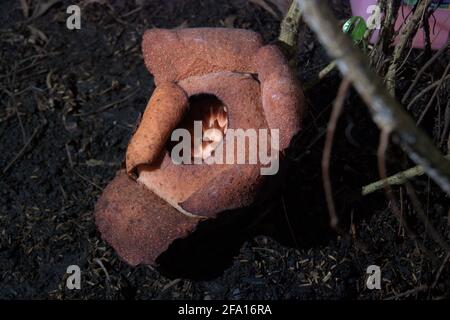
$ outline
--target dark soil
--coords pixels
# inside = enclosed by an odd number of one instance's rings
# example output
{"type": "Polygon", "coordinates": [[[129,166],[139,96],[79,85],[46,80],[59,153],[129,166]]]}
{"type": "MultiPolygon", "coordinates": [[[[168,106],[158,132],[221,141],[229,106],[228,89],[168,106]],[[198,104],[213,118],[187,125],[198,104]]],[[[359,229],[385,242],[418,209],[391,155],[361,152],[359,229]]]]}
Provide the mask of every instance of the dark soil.
{"type": "MultiPolygon", "coordinates": [[[[450,298],[450,263],[445,261],[446,253],[426,231],[404,187],[393,188],[403,214],[416,237],[411,237],[400,225],[382,191],[363,198],[358,196],[361,187],[379,179],[376,153],[379,134],[365,106],[352,92],[336,132],[331,168],[333,187],[343,232],[337,233],[331,229],[322,185],[321,162],[326,126],[340,80],[337,71],[306,93],[310,107],[302,131],[294,140],[288,153],[286,177],[278,193],[262,206],[251,207],[242,222],[227,224],[188,253],[165,257],[166,269],[156,270],[147,266],[131,267],[124,263],[101,237],[94,224],[93,207],[102,190],[120,167],[133,129],[154,88],[152,77],[143,65],[140,44],[143,31],[152,27],[235,27],[252,29],[261,33],[267,42],[276,41],[280,21],[258,5],[242,0],[216,1],[212,0],[148,1],[140,9],[131,1],[82,1],[82,29],[73,31],[66,29],[66,9],[71,1],[60,1],[35,18],[25,19],[18,1],[3,0],[0,9],[0,298],[77,299],[323,299],[450,298]],[[368,290],[366,286],[366,268],[373,264],[380,265],[382,272],[382,290],[368,290]],[[66,268],[74,263],[82,269],[82,290],[66,289],[66,268]]],[[[412,185],[429,219],[442,238],[448,241],[448,198],[426,176],[413,180],[412,185]]],[[[311,80],[329,61],[309,30],[302,30],[298,75],[303,82],[311,80]]],[[[423,126],[446,153],[446,138],[442,139],[450,83],[446,81],[437,97],[436,108],[430,111],[423,126]]],[[[427,57],[413,49],[399,80],[400,89],[407,88],[427,57]]],[[[411,166],[407,159],[395,146],[386,155],[390,174],[411,166]]],[[[419,84],[418,91],[441,77],[450,57],[443,55],[419,84]]],[[[342,18],[351,15],[345,2],[333,1],[336,13],[342,18]]],[[[426,103],[418,103],[414,115],[419,116],[426,103]]]]}

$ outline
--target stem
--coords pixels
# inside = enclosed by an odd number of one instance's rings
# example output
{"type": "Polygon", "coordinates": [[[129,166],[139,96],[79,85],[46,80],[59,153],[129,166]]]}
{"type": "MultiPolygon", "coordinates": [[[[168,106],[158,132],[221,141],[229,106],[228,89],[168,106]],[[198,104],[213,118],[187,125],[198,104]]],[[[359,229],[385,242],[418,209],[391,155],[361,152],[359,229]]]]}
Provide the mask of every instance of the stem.
{"type": "Polygon", "coordinates": [[[399,41],[394,50],[393,55],[393,59],[390,65],[386,75],[386,84],[390,93],[395,97],[395,84],[396,72],[398,67],[398,63],[401,57],[404,50],[412,38],[416,33],[419,27],[420,22],[425,12],[430,4],[431,4],[432,0],[421,0],[418,5],[416,9],[406,24],[401,30],[399,37],[399,41]]]}

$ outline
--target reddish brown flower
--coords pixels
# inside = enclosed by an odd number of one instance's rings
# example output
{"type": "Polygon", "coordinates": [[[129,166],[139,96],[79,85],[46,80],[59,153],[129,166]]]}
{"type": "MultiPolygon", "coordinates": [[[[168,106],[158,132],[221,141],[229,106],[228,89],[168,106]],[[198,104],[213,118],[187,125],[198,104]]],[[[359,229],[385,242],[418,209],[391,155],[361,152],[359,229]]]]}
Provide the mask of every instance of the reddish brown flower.
{"type": "MultiPolygon", "coordinates": [[[[121,257],[131,264],[154,264],[156,259],[176,239],[186,237],[203,219],[214,218],[221,212],[248,206],[254,201],[264,179],[260,172],[261,164],[216,164],[178,165],[171,160],[169,141],[174,128],[183,127],[192,131],[192,120],[201,120],[204,128],[214,128],[226,135],[228,129],[279,129],[279,151],[286,149],[294,135],[299,132],[303,107],[303,94],[280,51],[274,45],[263,46],[260,36],[255,32],[236,29],[200,28],[177,30],[152,29],[146,32],[142,44],[145,64],[155,78],[156,88],[143,115],[142,120],[128,147],[126,157],[126,170],[121,170],[107,187],[96,205],[96,223],[103,236],[116,250],[121,257]]],[[[200,150],[194,150],[194,155],[204,159],[209,157],[214,150],[214,142],[204,141],[200,150]]]]}

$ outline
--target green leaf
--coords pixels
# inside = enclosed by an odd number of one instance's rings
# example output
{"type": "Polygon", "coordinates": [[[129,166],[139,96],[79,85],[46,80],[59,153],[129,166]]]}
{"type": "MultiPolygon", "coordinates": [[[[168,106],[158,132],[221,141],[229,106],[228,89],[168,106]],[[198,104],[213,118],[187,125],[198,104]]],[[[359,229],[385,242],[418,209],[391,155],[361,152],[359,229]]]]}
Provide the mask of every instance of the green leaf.
{"type": "Polygon", "coordinates": [[[355,43],[364,40],[365,35],[368,28],[364,18],[363,18],[359,16],[354,16],[349,19],[344,23],[343,28],[343,32],[349,34],[355,43]]]}

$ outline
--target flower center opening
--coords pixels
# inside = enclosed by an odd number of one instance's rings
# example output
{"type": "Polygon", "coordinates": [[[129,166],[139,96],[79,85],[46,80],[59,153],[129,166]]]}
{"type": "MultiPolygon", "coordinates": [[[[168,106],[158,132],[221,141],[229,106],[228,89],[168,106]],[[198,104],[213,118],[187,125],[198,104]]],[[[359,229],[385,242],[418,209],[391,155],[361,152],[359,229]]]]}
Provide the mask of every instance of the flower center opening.
{"type": "MultiPolygon", "coordinates": [[[[223,139],[228,127],[228,122],[227,109],[223,102],[214,95],[208,94],[199,94],[189,97],[189,110],[177,128],[182,128],[186,129],[190,132],[191,140],[191,159],[197,158],[206,159],[214,155],[214,151],[223,139]]],[[[173,149],[174,143],[169,144],[169,153],[173,149]]]]}

